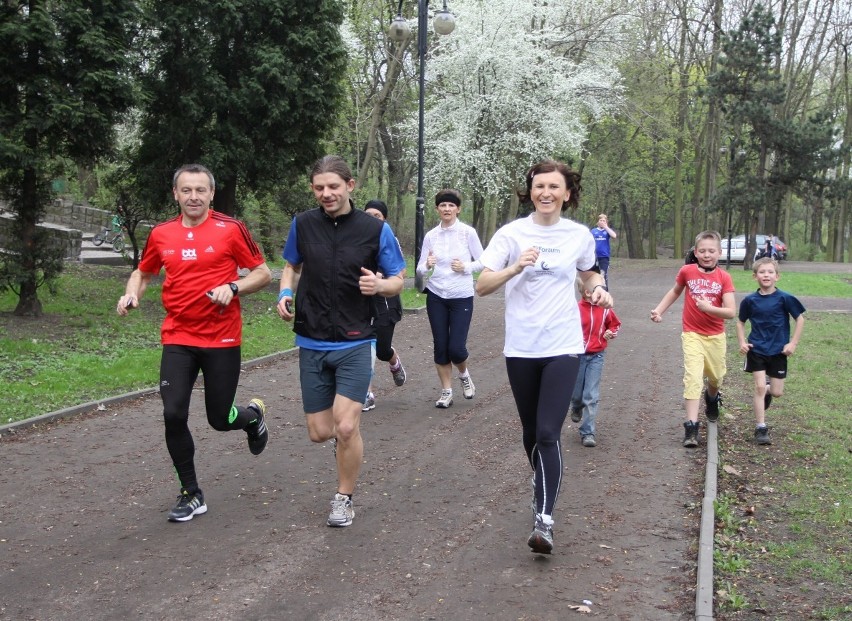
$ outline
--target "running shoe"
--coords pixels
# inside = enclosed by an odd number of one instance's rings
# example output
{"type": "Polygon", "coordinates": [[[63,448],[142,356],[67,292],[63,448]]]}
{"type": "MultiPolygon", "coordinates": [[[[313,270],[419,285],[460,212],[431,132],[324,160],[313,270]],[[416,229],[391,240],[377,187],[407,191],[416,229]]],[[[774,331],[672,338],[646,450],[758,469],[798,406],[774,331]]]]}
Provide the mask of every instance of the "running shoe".
{"type": "Polygon", "coordinates": [[[528,545],[534,553],[545,554],[551,554],[553,547],[553,539],[552,526],[545,523],[539,514],[536,519],[534,528],[528,539],[528,545]]]}
{"type": "Polygon", "coordinates": [[[588,434],[582,437],[582,446],[587,447],[596,447],[596,440],[594,434],[588,434]]]}
{"type": "Polygon", "coordinates": [[[706,405],[706,409],[705,413],[708,421],[713,422],[717,421],[719,417],[719,408],[722,403],[722,396],[720,392],[717,392],[716,397],[711,398],[705,389],[704,394],[704,398],[706,405]]]}
{"type": "Polygon", "coordinates": [[[453,403],[453,394],[451,389],[442,389],[440,398],[436,402],[436,407],[445,409],[450,407],[453,403]]]}
{"type": "Polygon", "coordinates": [[[754,436],[756,444],[761,445],[771,445],[772,443],[768,427],[764,426],[762,427],[757,427],[754,432],[754,436]]]}
{"type": "Polygon", "coordinates": [[[571,418],[572,422],[577,423],[581,422],[582,418],[582,409],[576,409],[572,408],[571,411],[571,418]]]}
{"type": "Polygon", "coordinates": [[[207,507],[204,501],[202,490],[198,490],[194,493],[190,494],[185,488],[182,488],[176,505],[168,512],[168,520],[173,521],[182,522],[192,520],[195,515],[200,515],[207,512],[207,507]]]}
{"type": "Polygon", "coordinates": [[[685,421],[684,423],[685,433],[683,442],[683,446],[687,448],[695,448],[699,445],[698,437],[700,422],[685,421]]]}
{"type": "Polygon", "coordinates": [[[253,455],[258,455],[263,452],[267,444],[269,435],[265,420],[266,407],[262,400],[255,398],[250,401],[248,408],[256,412],[257,418],[255,422],[251,423],[245,428],[247,435],[248,446],[253,455]]]}
{"type": "Polygon", "coordinates": [[[345,495],[337,493],[331,503],[332,509],[327,520],[327,525],[333,527],[345,527],[351,525],[355,514],[353,504],[351,499],[345,495]]]}
{"type": "Polygon", "coordinates": [[[396,386],[402,386],[405,382],[407,378],[406,372],[401,362],[401,358],[397,355],[397,368],[395,371],[391,366],[390,371],[393,377],[394,382],[396,386]]]}
{"type": "Polygon", "coordinates": [[[463,393],[465,399],[473,399],[476,391],[475,386],[470,376],[469,375],[465,377],[458,377],[462,385],[463,393]]]}
{"type": "Polygon", "coordinates": [[[362,412],[366,412],[374,409],[376,405],[374,393],[369,392],[362,406],[362,412]]]}

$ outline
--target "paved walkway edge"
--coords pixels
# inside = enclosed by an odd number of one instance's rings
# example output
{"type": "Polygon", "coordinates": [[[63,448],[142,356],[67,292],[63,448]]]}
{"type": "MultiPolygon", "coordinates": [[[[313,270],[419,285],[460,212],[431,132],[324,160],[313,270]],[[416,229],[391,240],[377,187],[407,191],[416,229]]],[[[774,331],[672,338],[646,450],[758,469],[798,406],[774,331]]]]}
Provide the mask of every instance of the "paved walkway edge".
{"type": "MultiPolygon", "coordinates": [[[[103,399],[80,404],[31,418],[0,426],[0,436],[14,433],[18,430],[61,419],[70,417],[108,406],[150,395],[159,392],[159,387],[151,387],[103,399]]],[[[297,347],[271,354],[263,357],[245,361],[240,365],[244,369],[259,366],[293,354],[299,351],[297,347]]]]}
{"type": "Polygon", "coordinates": [[[697,581],[695,611],[695,621],[711,621],[713,617],[713,563],[714,527],[715,517],[714,506],[717,493],[717,474],[719,461],[718,454],[718,429],[716,423],[708,423],[706,427],[707,431],[707,454],[705,474],[704,493],[702,504],[697,570],[697,581]]]}

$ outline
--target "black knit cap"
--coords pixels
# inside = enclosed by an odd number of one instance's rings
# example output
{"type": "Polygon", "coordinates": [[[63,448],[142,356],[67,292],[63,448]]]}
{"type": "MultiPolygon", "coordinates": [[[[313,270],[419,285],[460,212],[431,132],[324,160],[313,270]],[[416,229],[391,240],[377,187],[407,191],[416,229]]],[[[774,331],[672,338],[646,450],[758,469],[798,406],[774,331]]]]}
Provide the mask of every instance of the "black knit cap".
{"type": "Polygon", "coordinates": [[[378,211],[382,214],[386,220],[388,215],[387,205],[382,200],[374,199],[367,202],[363,210],[374,209],[378,211]]]}

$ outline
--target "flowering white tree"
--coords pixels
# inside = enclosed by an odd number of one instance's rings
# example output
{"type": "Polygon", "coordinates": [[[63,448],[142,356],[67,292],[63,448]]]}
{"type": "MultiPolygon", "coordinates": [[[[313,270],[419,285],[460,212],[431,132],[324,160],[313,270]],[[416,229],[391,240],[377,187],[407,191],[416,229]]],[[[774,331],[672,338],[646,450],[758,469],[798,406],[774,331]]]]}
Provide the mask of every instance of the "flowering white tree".
{"type": "MultiPolygon", "coordinates": [[[[429,85],[426,104],[426,180],[431,189],[448,184],[471,190],[474,196],[474,221],[483,233],[482,212],[486,198],[505,198],[531,163],[549,157],[579,153],[589,122],[612,110],[619,103],[618,34],[629,20],[608,3],[591,0],[572,3],[518,2],[511,0],[454,0],[451,8],[456,17],[456,28],[451,36],[437,38],[426,68],[429,85]]],[[[405,128],[407,132],[416,132],[416,116],[405,128]]]]}

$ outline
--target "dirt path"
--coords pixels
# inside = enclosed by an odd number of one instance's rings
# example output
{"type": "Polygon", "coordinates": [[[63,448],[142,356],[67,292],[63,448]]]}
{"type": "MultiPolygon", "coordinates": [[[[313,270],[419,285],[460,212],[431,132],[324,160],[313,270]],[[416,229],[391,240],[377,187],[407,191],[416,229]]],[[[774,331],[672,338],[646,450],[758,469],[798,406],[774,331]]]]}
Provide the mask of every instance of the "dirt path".
{"type": "Polygon", "coordinates": [[[395,388],[386,369],[379,367],[377,408],[364,416],[365,461],[355,499],[357,515],[353,526],[341,530],[325,527],[329,500],[336,487],[330,447],[308,442],[301,407],[296,356],[244,373],[238,399],[262,396],[271,408],[271,444],[258,459],[249,455],[242,433],[219,434],[206,427],[199,393],[194,397],[191,421],[196,439],[198,472],[210,512],[184,524],[167,523],[165,515],[177,491],[163,440],[160,401],[155,396],[2,439],[0,447],[0,619],[349,619],[562,619],[572,616],[632,620],[688,619],[692,613],[695,557],[703,452],[681,449],[679,305],[657,326],[648,320],[649,311],[672,283],[677,262],[636,263],[614,269],[611,279],[623,330],[610,347],[604,373],[597,449],[581,448],[575,426],[567,421],[564,437],[566,478],[556,511],[555,554],[547,558],[530,553],[525,542],[531,526],[529,475],[502,355],[502,298],[477,299],[470,341],[471,369],[478,391],[474,401],[459,400],[447,411],[433,408],[437,392],[426,313],[405,316],[395,341],[411,378],[403,388],[395,388]],[[591,616],[568,608],[591,600],[591,616]]]}

